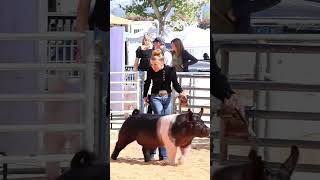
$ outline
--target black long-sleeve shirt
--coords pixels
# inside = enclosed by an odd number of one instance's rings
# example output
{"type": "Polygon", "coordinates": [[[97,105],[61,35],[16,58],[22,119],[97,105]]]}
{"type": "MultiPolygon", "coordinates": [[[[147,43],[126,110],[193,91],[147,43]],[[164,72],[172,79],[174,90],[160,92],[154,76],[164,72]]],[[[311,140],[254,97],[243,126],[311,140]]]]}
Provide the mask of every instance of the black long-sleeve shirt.
{"type": "Polygon", "coordinates": [[[184,72],[188,72],[188,66],[192,65],[198,62],[198,59],[197,59],[188,52],[189,51],[183,50],[181,56],[182,56],[183,66],[183,70],[184,72]]]}
{"type": "Polygon", "coordinates": [[[144,89],[144,97],[148,97],[147,96],[151,82],[151,79],[153,83],[151,91],[152,94],[158,94],[160,90],[167,90],[168,93],[172,93],[171,84],[172,83],[174,89],[179,93],[180,93],[183,91],[180,85],[177,80],[177,78],[176,71],[174,67],[167,66],[165,65],[163,69],[157,72],[156,72],[150,67],[147,72],[147,79],[145,80],[144,89]]]}

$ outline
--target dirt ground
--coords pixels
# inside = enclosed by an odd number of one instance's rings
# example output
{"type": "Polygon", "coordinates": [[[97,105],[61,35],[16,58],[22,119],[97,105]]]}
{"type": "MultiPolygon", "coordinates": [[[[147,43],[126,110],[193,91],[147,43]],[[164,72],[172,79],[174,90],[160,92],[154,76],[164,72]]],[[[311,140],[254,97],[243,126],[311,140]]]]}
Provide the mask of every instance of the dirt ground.
{"type": "MultiPolygon", "coordinates": [[[[135,142],[128,145],[125,149],[121,151],[119,156],[117,160],[111,160],[110,165],[110,170],[111,180],[154,180],[195,180],[210,180],[210,150],[209,139],[195,139],[191,149],[185,160],[185,164],[176,166],[164,165],[158,160],[145,163],[143,157],[140,145],[135,142]]],[[[117,132],[111,132],[110,147],[110,151],[112,154],[117,138],[117,132]]],[[[180,155],[180,151],[178,151],[177,157],[181,156],[180,155]]],[[[155,158],[158,159],[158,153],[155,158]]]]}

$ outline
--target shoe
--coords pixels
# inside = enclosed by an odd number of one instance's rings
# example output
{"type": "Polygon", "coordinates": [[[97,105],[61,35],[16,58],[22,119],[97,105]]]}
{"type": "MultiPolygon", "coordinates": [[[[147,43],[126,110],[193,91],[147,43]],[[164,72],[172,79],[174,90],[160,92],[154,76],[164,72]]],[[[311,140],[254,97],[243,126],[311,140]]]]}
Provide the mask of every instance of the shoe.
{"type": "Polygon", "coordinates": [[[159,159],[160,161],[169,159],[166,157],[159,157],[159,159]]]}
{"type": "Polygon", "coordinates": [[[150,160],[153,161],[155,160],[154,155],[155,154],[151,154],[150,156],[150,160]]]}

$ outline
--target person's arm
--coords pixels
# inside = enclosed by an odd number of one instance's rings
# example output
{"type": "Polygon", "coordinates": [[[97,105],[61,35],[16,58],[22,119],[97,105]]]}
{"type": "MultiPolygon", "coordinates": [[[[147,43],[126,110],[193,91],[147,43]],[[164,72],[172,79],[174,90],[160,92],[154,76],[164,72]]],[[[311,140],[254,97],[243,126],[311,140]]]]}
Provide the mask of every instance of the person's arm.
{"type": "Polygon", "coordinates": [[[140,57],[141,47],[139,46],[136,51],[136,56],[134,64],[134,71],[138,71],[138,66],[140,57]]]}
{"type": "MultiPolygon", "coordinates": [[[[223,19],[224,23],[231,25],[233,25],[233,22],[225,15],[226,13],[221,11],[220,6],[222,6],[221,3],[223,1],[217,0],[216,0],[212,2],[213,4],[211,5],[212,9],[213,15],[219,17],[222,21],[223,19]]],[[[212,20],[215,21],[215,19],[212,20]]]]}
{"type": "MultiPolygon", "coordinates": [[[[78,3],[77,10],[76,25],[75,30],[78,32],[84,32],[89,29],[88,20],[89,22],[89,15],[91,0],[79,0],[78,3]]],[[[85,60],[82,59],[84,58],[82,57],[81,56],[81,51],[80,46],[76,46],[74,50],[75,50],[76,54],[75,61],[78,63],[85,60]]]]}
{"type": "Polygon", "coordinates": [[[214,49],[213,53],[213,57],[211,61],[210,62],[210,76],[212,77],[217,76],[220,72],[221,74],[221,69],[218,65],[217,63],[216,54],[219,48],[218,49],[216,45],[215,47],[215,41],[214,43],[213,39],[211,35],[211,39],[210,43],[212,44],[212,49],[214,49]]]}
{"type": "Polygon", "coordinates": [[[147,97],[149,89],[151,82],[151,70],[150,68],[147,72],[147,77],[145,81],[144,82],[144,91],[143,96],[146,97],[147,97]]]}
{"type": "Polygon", "coordinates": [[[231,97],[231,95],[235,93],[231,88],[231,87],[226,76],[222,73],[220,68],[217,64],[217,62],[215,56],[214,56],[212,61],[210,64],[211,74],[210,72],[211,81],[211,85],[210,90],[212,95],[222,101],[224,101],[225,98],[228,98],[227,99],[231,97]]]}
{"type": "Polygon", "coordinates": [[[175,67],[171,67],[171,79],[173,87],[180,95],[183,91],[180,84],[178,82],[177,78],[176,71],[175,67]]]}
{"type": "Polygon", "coordinates": [[[189,51],[184,50],[182,53],[183,65],[184,67],[183,68],[194,64],[198,62],[198,59],[197,59],[188,52],[189,51]]]}
{"type": "Polygon", "coordinates": [[[138,66],[139,58],[136,57],[135,60],[133,69],[135,70],[133,71],[138,71],[138,66]]]}
{"type": "Polygon", "coordinates": [[[91,0],[79,0],[78,3],[77,11],[76,24],[76,31],[79,32],[83,32],[89,29],[88,23],[90,7],[91,0]]]}
{"type": "Polygon", "coordinates": [[[232,90],[230,85],[225,75],[224,75],[220,72],[218,73],[217,73],[212,77],[211,78],[211,85],[210,90],[212,95],[217,98],[223,102],[225,99],[229,99],[233,93],[234,94],[236,93],[232,90]]]}

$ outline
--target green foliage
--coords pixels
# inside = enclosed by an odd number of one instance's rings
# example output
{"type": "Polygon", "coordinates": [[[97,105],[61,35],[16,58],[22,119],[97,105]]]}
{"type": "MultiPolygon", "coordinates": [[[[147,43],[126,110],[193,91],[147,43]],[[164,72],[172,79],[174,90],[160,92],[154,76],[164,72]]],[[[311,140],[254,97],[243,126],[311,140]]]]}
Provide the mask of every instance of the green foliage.
{"type": "Polygon", "coordinates": [[[176,1],[175,2],[174,14],[171,18],[171,23],[170,25],[175,28],[174,29],[179,31],[183,30],[183,27],[186,26],[193,24],[197,22],[200,16],[200,12],[201,8],[204,4],[204,1],[192,1],[178,0],[176,1]]]}
{"type": "Polygon", "coordinates": [[[133,16],[152,17],[158,20],[160,25],[160,32],[164,31],[163,30],[165,25],[169,25],[173,27],[177,30],[182,30],[183,26],[189,25],[194,23],[198,20],[202,4],[203,5],[209,2],[209,0],[132,0],[132,5],[126,6],[124,7],[120,5],[120,7],[124,9],[127,17],[133,16]],[[172,15],[170,21],[167,21],[168,14],[173,12],[173,17],[172,15]]]}
{"type": "Polygon", "coordinates": [[[144,2],[142,3],[134,1],[132,5],[128,6],[125,6],[125,7],[121,5],[119,6],[124,10],[125,10],[126,17],[127,16],[132,16],[136,15],[144,17],[148,17],[152,16],[152,18],[154,14],[152,13],[148,13],[146,10],[146,9],[151,6],[148,3],[144,2]]]}

